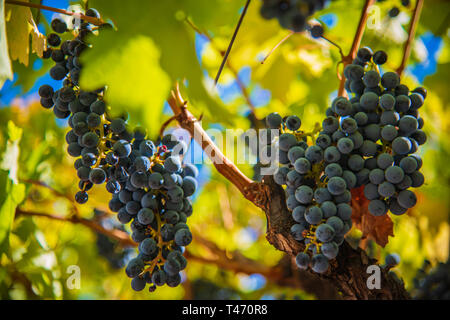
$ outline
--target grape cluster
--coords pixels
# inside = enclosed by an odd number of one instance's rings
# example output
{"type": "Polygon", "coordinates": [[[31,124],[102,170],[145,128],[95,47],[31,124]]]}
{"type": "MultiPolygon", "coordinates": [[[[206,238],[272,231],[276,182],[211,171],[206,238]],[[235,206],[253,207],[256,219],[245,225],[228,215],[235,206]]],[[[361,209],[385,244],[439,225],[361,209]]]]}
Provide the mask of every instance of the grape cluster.
{"type": "Polygon", "coordinates": [[[326,124],[320,133],[320,126],[314,133],[306,133],[300,130],[301,122],[297,116],[293,115],[283,119],[279,114],[273,113],[266,116],[267,124],[270,129],[280,129],[280,134],[277,142],[272,141],[271,148],[278,148],[280,166],[274,174],[274,179],[277,184],[286,186],[286,201],[287,207],[292,213],[292,218],[296,223],[291,226],[291,234],[297,241],[304,242],[306,249],[298,254],[296,258],[297,266],[302,269],[306,269],[310,266],[312,270],[318,273],[323,273],[328,269],[330,260],[336,257],[345,235],[352,227],[351,215],[352,209],[350,205],[351,197],[350,189],[355,187],[358,183],[358,177],[347,165],[352,147],[352,142],[351,138],[333,140],[331,136],[332,132],[338,130],[339,123],[334,129],[326,124]],[[308,137],[312,138],[312,145],[308,145],[308,137]]]}
{"type": "MultiPolygon", "coordinates": [[[[400,82],[399,76],[393,72],[386,72],[380,75],[377,65],[384,64],[387,60],[387,54],[381,50],[374,53],[370,48],[365,47],[360,49],[355,60],[344,68],[344,74],[347,79],[345,85],[346,89],[355,95],[350,100],[340,97],[335,99],[331,108],[327,110],[327,116],[326,122],[338,121],[336,117],[341,117],[341,125],[350,124],[355,131],[352,135],[353,148],[351,157],[356,160],[347,163],[352,170],[360,170],[357,174],[361,183],[364,187],[364,195],[369,201],[369,212],[376,216],[385,215],[389,210],[396,215],[402,215],[416,204],[417,200],[416,195],[409,189],[420,187],[424,182],[424,175],[419,171],[422,166],[422,159],[416,153],[419,147],[426,142],[427,136],[423,130],[424,122],[419,113],[419,109],[423,106],[427,93],[426,89],[419,87],[410,92],[409,88],[400,82]]],[[[336,135],[346,134],[346,132],[337,131],[336,135]]]]}
{"type": "MultiPolygon", "coordinates": [[[[138,243],[139,255],[128,263],[126,270],[126,274],[133,279],[131,283],[133,289],[137,291],[143,290],[148,282],[150,285],[150,291],[154,291],[156,287],[166,284],[171,287],[177,286],[181,280],[180,272],[186,267],[187,262],[183,255],[184,247],[190,244],[192,240],[192,235],[186,222],[188,217],[192,215],[192,207],[189,197],[193,195],[197,188],[197,180],[198,170],[194,165],[188,164],[182,165],[179,155],[174,152],[182,141],[175,144],[166,135],[162,140],[160,147],[156,148],[150,140],[141,141],[138,155],[129,165],[126,170],[122,166],[121,171],[129,175],[122,182],[123,189],[114,193],[109,205],[111,210],[117,212],[117,216],[120,222],[125,223],[131,222],[131,238],[138,243]],[[171,153],[167,146],[173,147],[171,153]]],[[[134,151],[130,148],[130,154],[134,151]]]]}
{"type": "Polygon", "coordinates": [[[450,300],[450,259],[445,263],[439,263],[436,267],[432,269],[429,261],[425,260],[423,267],[419,271],[414,280],[414,298],[424,300],[450,300]]]}
{"type": "Polygon", "coordinates": [[[329,261],[336,257],[345,235],[352,227],[351,189],[364,186],[364,193],[369,202],[368,211],[375,216],[385,215],[389,210],[396,215],[401,215],[416,204],[417,198],[409,187],[420,187],[425,181],[419,170],[423,164],[421,158],[415,154],[419,146],[426,142],[426,134],[421,130],[424,124],[423,119],[419,117],[418,109],[423,105],[426,94],[425,88],[417,88],[411,92],[400,80],[396,73],[386,72],[380,77],[377,66],[386,62],[387,56],[384,51],[373,52],[368,48],[361,48],[352,64],[345,67],[344,74],[347,79],[345,86],[348,91],[354,93],[354,98],[336,97],[327,111],[322,126],[312,133],[306,133],[300,130],[301,120],[295,115],[283,118],[277,113],[269,114],[266,119],[268,129],[277,129],[280,134],[277,141],[267,130],[267,139],[262,139],[267,143],[263,154],[272,155],[278,150],[280,166],[274,174],[274,179],[277,184],[285,186],[287,207],[292,213],[292,218],[296,222],[291,229],[291,233],[296,240],[304,242],[307,248],[296,256],[296,262],[299,268],[306,269],[310,266],[314,272],[323,273],[328,269],[329,261]],[[308,137],[313,138],[312,143],[308,144],[308,137]]]}
{"type": "MultiPolygon", "coordinates": [[[[308,28],[307,19],[317,11],[322,10],[328,1],[329,0],[264,0],[260,10],[261,16],[266,19],[271,19],[276,18],[281,26],[286,29],[289,29],[295,32],[301,32],[308,28]]],[[[323,28],[320,32],[321,26],[314,27],[314,33],[311,29],[311,34],[323,33],[323,28]]]]}
{"type": "MultiPolygon", "coordinates": [[[[171,287],[177,286],[181,281],[180,273],[186,266],[187,262],[183,255],[184,249],[192,240],[192,235],[186,223],[187,219],[192,213],[192,206],[189,198],[196,191],[198,170],[194,165],[182,163],[182,158],[187,150],[187,144],[169,133],[156,144],[147,138],[145,130],[139,127],[131,130],[127,123],[128,115],[113,117],[103,98],[105,87],[91,92],[80,90],[78,80],[82,67],[78,59],[81,52],[88,49],[89,45],[84,39],[88,34],[97,33],[101,28],[94,30],[90,24],[82,22],[79,27],[74,28],[75,39],[61,43],[60,37],[55,33],[50,34],[47,39],[50,45],[51,57],[56,64],[50,71],[51,77],[56,80],[63,80],[63,87],[55,91],[50,85],[43,85],[39,90],[42,107],[52,108],[57,118],[67,119],[71,129],[66,136],[68,155],[77,158],[74,164],[79,180],[79,190],[75,196],[76,203],[85,204],[88,200],[88,191],[96,184],[105,184],[107,191],[113,195],[109,203],[110,210],[117,213],[117,219],[123,224],[130,223],[132,240],[138,244],[139,255],[130,261],[126,268],[126,274],[132,279],[131,285],[134,290],[139,291],[143,290],[148,282],[150,292],[165,284],[171,287]]],[[[50,24],[55,32],[66,32],[68,28],[64,21],[56,19],[50,24]]],[[[92,9],[85,13],[99,18],[98,12],[92,9]]]]}

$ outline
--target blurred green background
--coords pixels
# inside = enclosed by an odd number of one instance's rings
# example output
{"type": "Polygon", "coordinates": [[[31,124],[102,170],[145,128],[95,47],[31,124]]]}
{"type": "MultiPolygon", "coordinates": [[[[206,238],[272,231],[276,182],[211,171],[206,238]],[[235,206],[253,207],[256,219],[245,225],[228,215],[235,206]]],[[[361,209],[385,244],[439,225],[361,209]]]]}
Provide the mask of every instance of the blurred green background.
{"type": "MultiPolygon", "coordinates": [[[[132,291],[122,266],[133,250],[101,235],[82,223],[73,223],[73,215],[93,221],[107,229],[116,227],[115,218],[107,206],[109,196],[103,187],[93,187],[88,204],[81,206],[72,201],[77,189],[77,179],[72,160],[66,153],[65,137],[66,125],[40,106],[37,90],[43,83],[59,85],[46,75],[51,65],[50,61],[40,59],[29,49],[20,62],[13,57],[10,44],[13,78],[6,81],[0,91],[0,298],[5,299],[191,299],[195,298],[240,299],[315,299],[314,293],[303,289],[281,286],[264,274],[235,272],[217,264],[218,255],[210,246],[215,245],[225,257],[236,250],[263,269],[275,266],[284,254],[274,249],[265,239],[266,219],[263,212],[249,202],[209,164],[199,165],[201,188],[194,199],[194,215],[188,220],[195,237],[188,250],[192,256],[184,273],[182,285],[176,288],[162,287],[154,293],[132,291]],[[81,273],[81,289],[68,289],[66,282],[70,275],[66,269],[72,265],[80,266],[81,273]],[[53,219],[36,215],[40,213],[57,217],[53,219]]],[[[173,115],[164,102],[174,81],[183,79],[188,85],[183,91],[190,103],[189,108],[197,116],[203,115],[203,127],[220,129],[252,128],[251,114],[260,119],[275,110],[283,115],[295,114],[301,117],[305,131],[324,119],[325,110],[336,95],[339,83],[336,67],[340,59],[339,51],[324,40],[313,39],[308,33],[295,34],[285,42],[261,65],[261,60],[288,33],[273,20],[263,20],[259,14],[260,1],[252,1],[218,86],[213,88],[213,81],[245,1],[228,0],[124,1],[89,0],[89,6],[98,9],[105,20],[115,23],[118,31],[93,40],[94,48],[81,58],[84,64],[81,85],[89,90],[108,83],[108,101],[114,109],[129,111],[131,123],[145,126],[153,139],[157,137],[162,123],[173,115]]],[[[361,242],[371,255],[383,262],[387,253],[399,253],[402,262],[393,270],[405,283],[407,289],[414,294],[413,280],[426,258],[432,265],[447,261],[449,248],[450,169],[449,32],[450,3],[445,0],[426,0],[408,65],[401,81],[412,88],[422,84],[429,92],[422,110],[428,141],[419,151],[424,160],[425,185],[418,191],[419,204],[402,217],[394,217],[394,235],[384,249],[370,240],[361,242]]],[[[389,59],[382,70],[394,70],[400,63],[414,1],[406,8],[398,0],[377,1],[373,16],[376,27],[366,29],[361,45],[388,52],[389,59]],[[401,10],[397,17],[391,19],[387,12],[395,6],[401,10]]],[[[313,17],[325,25],[325,35],[348,53],[364,1],[335,0],[313,17]]],[[[53,12],[32,9],[31,13],[41,33],[48,34],[53,12]]],[[[41,4],[65,9],[70,5],[86,5],[85,1],[43,0],[41,4]]],[[[19,20],[6,22],[8,39],[13,39],[19,20]]],[[[256,176],[253,165],[238,165],[250,177],[256,176]]],[[[362,233],[354,228],[349,236],[358,245],[362,233]]],[[[12,6],[5,6],[7,15],[12,6]]]]}

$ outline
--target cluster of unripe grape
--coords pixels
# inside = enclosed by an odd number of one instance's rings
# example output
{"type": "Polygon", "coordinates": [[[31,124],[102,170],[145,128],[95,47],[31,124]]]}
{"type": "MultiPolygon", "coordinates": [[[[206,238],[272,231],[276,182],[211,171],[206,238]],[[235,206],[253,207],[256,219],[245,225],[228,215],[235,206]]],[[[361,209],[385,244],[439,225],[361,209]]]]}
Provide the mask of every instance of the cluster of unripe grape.
{"type": "Polygon", "coordinates": [[[280,134],[275,140],[267,129],[267,154],[274,154],[274,150],[278,150],[280,166],[274,174],[274,179],[277,184],[285,186],[287,207],[292,213],[292,218],[296,222],[291,229],[292,236],[305,244],[305,250],[297,255],[296,260],[298,267],[304,269],[311,267],[313,271],[320,273],[327,271],[330,260],[335,258],[346,234],[352,227],[351,189],[364,186],[364,195],[370,201],[368,208],[370,213],[375,216],[385,215],[389,210],[396,215],[403,214],[417,203],[416,195],[410,189],[420,187],[424,182],[424,178],[420,170],[423,161],[416,153],[419,147],[426,142],[426,135],[422,130],[424,123],[418,112],[427,94],[425,89],[420,87],[410,92],[408,87],[400,83],[399,76],[393,72],[386,72],[380,76],[378,65],[386,63],[387,55],[382,51],[374,52],[366,47],[359,50],[353,63],[345,67],[344,74],[347,80],[345,86],[349,93],[353,93],[353,98],[338,97],[334,99],[318,132],[317,138],[313,133],[306,133],[300,130],[301,122],[296,115],[283,118],[277,113],[269,114],[266,119],[268,129],[278,129],[280,134]],[[309,145],[307,137],[314,138],[309,145]]]}
{"type": "MultiPolygon", "coordinates": [[[[48,109],[52,108],[57,118],[64,119],[68,118],[68,124],[71,128],[66,135],[67,151],[71,156],[77,158],[74,165],[79,179],[79,190],[75,196],[76,203],[85,204],[88,200],[88,191],[96,184],[105,184],[108,192],[113,195],[109,203],[110,210],[117,213],[117,219],[123,224],[130,223],[132,240],[139,244],[139,255],[127,263],[126,274],[132,278],[131,285],[134,290],[141,291],[148,283],[151,291],[165,284],[172,287],[177,286],[181,281],[180,273],[186,266],[187,262],[183,255],[184,249],[192,240],[192,235],[186,223],[187,219],[192,213],[192,206],[189,198],[196,191],[198,170],[193,164],[183,164],[183,157],[187,149],[187,144],[169,133],[156,143],[147,138],[145,130],[139,127],[132,131],[127,123],[128,115],[116,117],[111,116],[111,111],[103,99],[105,88],[92,91],[83,91],[79,86],[78,80],[82,67],[78,59],[82,52],[89,49],[89,44],[85,41],[87,34],[96,34],[102,30],[82,21],[80,25],[73,28],[74,39],[61,43],[61,38],[55,33],[48,35],[47,40],[51,48],[46,51],[46,58],[50,57],[55,61],[55,65],[50,71],[50,76],[56,80],[63,80],[63,87],[55,91],[50,85],[43,85],[39,90],[42,106],[48,109]]],[[[56,33],[63,33],[69,31],[65,22],[57,18],[52,21],[51,26],[56,33]]],[[[89,9],[85,15],[101,18],[96,10],[89,9]]]]}

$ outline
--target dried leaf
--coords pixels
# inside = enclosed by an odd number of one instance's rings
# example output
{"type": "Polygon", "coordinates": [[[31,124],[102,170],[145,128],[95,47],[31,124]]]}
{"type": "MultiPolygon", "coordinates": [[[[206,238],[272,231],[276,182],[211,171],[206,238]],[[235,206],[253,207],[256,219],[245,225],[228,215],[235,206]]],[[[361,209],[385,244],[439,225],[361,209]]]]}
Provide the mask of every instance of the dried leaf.
{"type": "Polygon", "coordinates": [[[369,200],[366,199],[363,192],[364,187],[360,187],[352,190],[352,206],[353,210],[352,215],[352,220],[355,226],[363,232],[362,239],[373,239],[378,244],[384,248],[389,241],[388,236],[394,236],[393,229],[393,223],[388,214],[378,217],[371,215],[368,209],[369,200]]]}

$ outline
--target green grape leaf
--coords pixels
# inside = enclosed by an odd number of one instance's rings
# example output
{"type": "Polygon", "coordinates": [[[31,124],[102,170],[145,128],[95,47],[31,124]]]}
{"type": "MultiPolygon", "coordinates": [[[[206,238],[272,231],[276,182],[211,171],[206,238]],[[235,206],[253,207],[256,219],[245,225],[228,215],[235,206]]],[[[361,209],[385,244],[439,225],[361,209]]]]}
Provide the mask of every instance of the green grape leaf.
{"type": "MultiPolygon", "coordinates": [[[[91,6],[101,11],[104,19],[112,18],[117,29],[112,41],[97,50],[97,55],[108,56],[108,51],[121,51],[121,48],[134,38],[144,36],[152,38],[155,45],[159,48],[161,55],[160,63],[162,68],[169,76],[172,84],[176,81],[183,81],[186,86],[189,101],[208,116],[219,119],[223,122],[230,124],[236,116],[226,108],[218,100],[218,96],[214,88],[210,85],[206,88],[202,71],[195,50],[195,34],[191,27],[184,21],[187,16],[201,17],[203,11],[198,9],[198,5],[194,5],[194,1],[177,1],[173,0],[153,2],[129,1],[124,5],[123,1],[117,0],[108,1],[100,0],[90,1],[91,6]],[[140,8],[138,13],[135,9],[140,8]]],[[[160,79],[147,77],[147,91],[155,93],[159,86],[160,79]]],[[[142,62],[134,56],[128,56],[127,64],[142,62]]],[[[85,66],[89,67],[94,62],[84,59],[85,66]]],[[[132,86],[129,95],[139,94],[132,86]]],[[[93,39],[93,45],[96,46],[97,39],[93,39]]],[[[136,79],[130,79],[135,85],[136,79]]]]}
{"type": "Polygon", "coordinates": [[[159,129],[160,118],[165,100],[168,95],[170,87],[170,79],[159,64],[160,53],[150,38],[142,35],[130,38],[126,43],[121,42],[119,46],[111,48],[111,43],[116,42],[116,34],[111,31],[97,38],[93,47],[81,58],[85,66],[81,78],[82,87],[89,90],[93,90],[104,85],[108,86],[105,98],[115,111],[125,110],[138,116],[149,129],[150,133],[156,133],[159,129]],[[124,80],[124,75],[128,76],[128,81],[124,80]]]}

